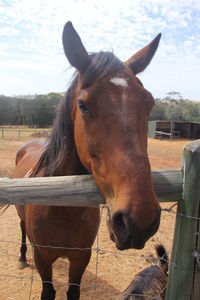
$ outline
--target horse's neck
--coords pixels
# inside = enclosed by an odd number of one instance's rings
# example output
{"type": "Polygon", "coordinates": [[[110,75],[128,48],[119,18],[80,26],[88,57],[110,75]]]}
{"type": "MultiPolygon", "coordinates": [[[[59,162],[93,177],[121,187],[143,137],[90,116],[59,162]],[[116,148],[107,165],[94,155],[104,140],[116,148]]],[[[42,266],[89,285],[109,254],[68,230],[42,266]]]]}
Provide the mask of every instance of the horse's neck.
{"type": "Polygon", "coordinates": [[[58,171],[59,173],[58,175],[66,176],[73,175],[78,175],[89,174],[89,173],[81,163],[76,150],[75,144],[72,144],[69,151],[67,152],[62,165],[59,169],[58,171]]]}

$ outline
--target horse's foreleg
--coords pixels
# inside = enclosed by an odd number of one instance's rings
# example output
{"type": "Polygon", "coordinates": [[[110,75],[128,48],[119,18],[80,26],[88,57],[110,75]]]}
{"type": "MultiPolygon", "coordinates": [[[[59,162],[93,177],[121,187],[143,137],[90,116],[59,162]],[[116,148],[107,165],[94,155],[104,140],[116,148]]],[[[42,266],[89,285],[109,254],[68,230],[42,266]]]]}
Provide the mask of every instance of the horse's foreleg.
{"type": "Polygon", "coordinates": [[[28,262],[27,264],[26,254],[27,250],[26,241],[26,237],[25,224],[23,220],[21,220],[20,223],[21,230],[22,236],[20,252],[19,262],[18,266],[21,270],[22,269],[29,266],[28,262]]]}
{"type": "Polygon", "coordinates": [[[67,292],[67,300],[79,300],[80,296],[80,285],[82,276],[90,260],[91,254],[91,250],[87,250],[85,251],[73,251],[72,255],[68,255],[69,261],[70,261],[69,272],[69,288],[67,292]]]}
{"type": "Polygon", "coordinates": [[[36,248],[34,248],[34,259],[36,267],[40,275],[42,282],[42,287],[41,300],[53,300],[55,299],[55,295],[56,293],[53,287],[52,280],[52,265],[54,261],[49,255],[46,255],[46,253],[41,252],[36,248]]]}

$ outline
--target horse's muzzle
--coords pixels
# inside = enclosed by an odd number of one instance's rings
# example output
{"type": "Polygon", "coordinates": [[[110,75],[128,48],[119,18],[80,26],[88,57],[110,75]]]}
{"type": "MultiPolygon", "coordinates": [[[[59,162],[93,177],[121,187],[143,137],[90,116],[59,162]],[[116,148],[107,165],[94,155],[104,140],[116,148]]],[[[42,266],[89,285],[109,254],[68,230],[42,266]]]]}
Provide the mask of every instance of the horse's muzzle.
{"type": "Polygon", "coordinates": [[[149,238],[155,234],[159,227],[160,221],[161,209],[159,208],[155,216],[153,221],[148,228],[143,229],[145,230],[140,230],[137,225],[134,221],[133,219],[127,212],[120,210],[117,211],[113,214],[112,219],[110,226],[110,238],[116,243],[116,247],[120,250],[130,249],[131,248],[140,249],[144,248],[146,242],[149,238]]]}

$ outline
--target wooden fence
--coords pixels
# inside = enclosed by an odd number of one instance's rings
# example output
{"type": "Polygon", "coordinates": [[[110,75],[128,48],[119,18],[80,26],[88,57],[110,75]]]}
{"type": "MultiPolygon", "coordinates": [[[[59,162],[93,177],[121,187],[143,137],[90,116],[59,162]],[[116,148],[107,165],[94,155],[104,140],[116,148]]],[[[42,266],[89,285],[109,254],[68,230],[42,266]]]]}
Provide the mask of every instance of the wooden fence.
{"type": "Polygon", "coordinates": [[[12,128],[0,127],[0,139],[26,139],[32,137],[44,137],[44,138],[48,137],[51,131],[50,129],[29,128],[12,128]]]}
{"type": "MultiPolygon", "coordinates": [[[[0,180],[0,203],[9,204],[33,204],[40,205],[71,206],[97,206],[104,203],[104,201],[100,194],[92,176],[93,175],[81,175],[79,176],[69,176],[49,177],[13,179],[4,178],[0,180]]],[[[181,198],[182,190],[182,175],[181,170],[166,170],[161,171],[153,171],[152,174],[155,191],[160,201],[173,202],[181,198]]]]}
{"type": "MultiPolygon", "coordinates": [[[[170,266],[170,270],[166,298],[168,300],[195,300],[199,299],[200,291],[200,238],[199,234],[200,228],[200,139],[185,146],[183,154],[183,163],[182,170],[173,170],[153,171],[152,173],[154,188],[158,198],[161,201],[169,202],[178,201],[178,207],[176,219],[175,232],[170,266]]],[[[96,186],[92,176],[88,175],[77,176],[38,178],[9,179],[5,178],[0,180],[0,203],[7,204],[25,204],[50,205],[85,206],[96,206],[104,202],[96,186]]]]}
{"type": "Polygon", "coordinates": [[[174,236],[171,260],[171,266],[169,275],[167,292],[166,297],[167,300],[196,300],[200,299],[200,140],[191,143],[185,146],[183,152],[183,162],[182,166],[183,174],[183,183],[182,196],[178,203],[174,236]]]}

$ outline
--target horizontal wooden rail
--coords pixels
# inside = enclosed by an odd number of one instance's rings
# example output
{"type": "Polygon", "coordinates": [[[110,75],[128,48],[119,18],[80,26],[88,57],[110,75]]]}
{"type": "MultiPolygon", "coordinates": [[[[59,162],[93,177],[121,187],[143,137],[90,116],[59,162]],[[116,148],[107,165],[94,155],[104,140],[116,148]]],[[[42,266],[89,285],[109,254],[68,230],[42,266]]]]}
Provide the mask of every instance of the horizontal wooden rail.
{"type": "Polygon", "coordinates": [[[176,138],[180,138],[180,131],[176,131],[174,130],[170,132],[170,133],[162,131],[155,131],[155,138],[160,138],[160,139],[164,136],[168,136],[171,138],[169,139],[176,138]]]}
{"type": "Polygon", "coordinates": [[[154,189],[157,196],[160,202],[172,202],[180,200],[182,196],[183,185],[182,172],[180,169],[170,169],[168,170],[164,170],[152,171],[152,176],[154,189]]]}
{"type": "MultiPolygon", "coordinates": [[[[92,175],[84,175],[80,176],[69,176],[49,177],[12,179],[4,178],[0,179],[0,204],[29,204],[42,205],[65,206],[97,206],[104,203],[104,201],[93,179],[92,175]]],[[[159,171],[153,171],[152,174],[153,182],[155,191],[160,201],[170,202],[179,200],[181,198],[182,190],[182,175],[181,170],[163,170],[159,171]]]]}
{"type": "Polygon", "coordinates": [[[165,135],[171,136],[171,133],[166,132],[162,131],[155,131],[156,134],[165,135]]]}

